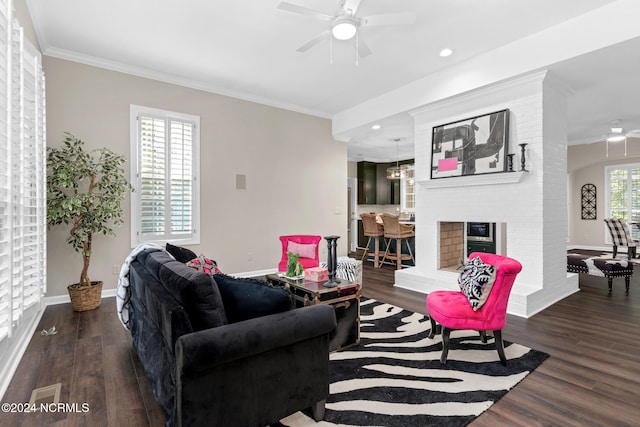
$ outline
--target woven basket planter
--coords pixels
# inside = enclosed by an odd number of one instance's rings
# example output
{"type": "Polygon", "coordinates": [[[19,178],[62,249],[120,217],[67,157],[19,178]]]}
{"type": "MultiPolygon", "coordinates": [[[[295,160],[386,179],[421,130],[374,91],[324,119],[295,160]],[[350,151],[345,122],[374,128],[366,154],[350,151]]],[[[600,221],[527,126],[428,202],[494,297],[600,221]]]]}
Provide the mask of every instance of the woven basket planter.
{"type": "Polygon", "coordinates": [[[92,281],[90,286],[81,286],[77,283],[68,286],[68,292],[71,300],[73,311],[85,311],[92,310],[99,307],[101,302],[101,294],[103,282],[101,281],[92,281]]]}

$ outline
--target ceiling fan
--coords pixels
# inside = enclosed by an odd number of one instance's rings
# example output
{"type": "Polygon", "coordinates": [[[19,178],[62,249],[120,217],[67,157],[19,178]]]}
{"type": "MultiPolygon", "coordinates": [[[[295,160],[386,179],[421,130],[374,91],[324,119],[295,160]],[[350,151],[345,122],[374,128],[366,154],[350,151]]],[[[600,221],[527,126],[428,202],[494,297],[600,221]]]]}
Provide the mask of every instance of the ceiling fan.
{"type": "Polygon", "coordinates": [[[637,129],[626,132],[622,126],[620,120],[614,120],[610,129],[610,132],[606,135],[602,135],[606,143],[606,154],[608,158],[609,153],[609,149],[608,144],[618,142],[624,141],[625,145],[624,150],[624,155],[627,156],[627,138],[640,138],[640,129],[637,129]]]}
{"type": "Polygon", "coordinates": [[[618,142],[623,140],[628,137],[640,137],[640,129],[637,129],[626,132],[622,126],[619,120],[612,121],[612,126],[610,129],[610,133],[605,136],[606,140],[609,142],[618,142]]]}
{"type": "Polygon", "coordinates": [[[308,50],[325,39],[330,38],[334,38],[340,40],[349,40],[356,37],[356,44],[357,54],[361,57],[366,57],[372,53],[370,49],[362,39],[359,33],[360,28],[368,26],[399,25],[405,25],[414,23],[415,19],[415,12],[409,12],[386,14],[380,14],[361,17],[357,15],[361,0],[341,0],[338,4],[338,9],[334,15],[329,15],[323,12],[286,2],[282,2],[278,5],[278,9],[309,16],[329,23],[326,29],[298,48],[297,51],[302,53],[308,50]]]}

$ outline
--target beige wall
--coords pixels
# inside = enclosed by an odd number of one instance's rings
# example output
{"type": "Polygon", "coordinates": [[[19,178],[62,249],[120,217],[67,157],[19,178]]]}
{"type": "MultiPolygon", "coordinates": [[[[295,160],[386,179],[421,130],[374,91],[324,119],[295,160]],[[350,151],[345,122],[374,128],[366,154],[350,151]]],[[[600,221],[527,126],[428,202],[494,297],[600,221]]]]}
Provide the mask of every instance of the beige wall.
{"type": "Polygon", "coordinates": [[[611,248],[605,242],[606,231],[604,222],[605,214],[605,181],[604,170],[607,165],[634,163],[640,162],[640,140],[628,139],[627,156],[624,156],[623,143],[609,144],[609,156],[607,157],[605,144],[601,143],[573,146],[568,147],[568,168],[569,176],[568,180],[569,232],[569,246],[589,248],[611,248]],[[596,220],[582,220],[581,215],[581,187],[588,183],[595,184],[597,192],[597,211],[596,220]]]}
{"type": "MultiPolygon", "coordinates": [[[[340,234],[338,255],[346,254],[346,195],[347,170],[346,145],[331,138],[331,121],[284,110],[49,57],[44,57],[44,65],[47,81],[47,137],[49,146],[60,146],[64,131],[69,131],[96,148],[105,146],[129,157],[129,105],[134,104],[197,115],[201,118],[201,244],[189,248],[216,260],[224,272],[241,273],[275,268],[280,258],[279,234],[340,234]],[[235,174],[246,174],[247,190],[235,190],[235,174]]],[[[90,274],[92,280],[103,280],[105,289],[116,288],[117,276],[114,272],[130,252],[130,201],[128,197],[125,204],[125,225],[116,230],[117,237],[96,236],[90,274]]],[[[59,227],[48,232],[48,296],[64,295],[68,284],[77,282],[81,268],[80,258],[64,241],[68,229],[59,227]]],[[[326,260],[326,245],[321,245],[321,257],[326,260]]]]}

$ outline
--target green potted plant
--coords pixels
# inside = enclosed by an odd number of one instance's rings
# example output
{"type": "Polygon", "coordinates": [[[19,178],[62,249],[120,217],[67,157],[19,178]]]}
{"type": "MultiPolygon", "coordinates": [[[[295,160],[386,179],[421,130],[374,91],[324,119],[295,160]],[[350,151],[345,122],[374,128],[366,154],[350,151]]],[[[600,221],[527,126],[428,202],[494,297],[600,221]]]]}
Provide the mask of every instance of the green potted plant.
{"type": "Polygon", "coordinates": [[[106,148],[87,151],[84,142],[67,131],[61,148],[48,148],[47,163],[47,222],[49,227],[65,224],[72,227],[66,241],[75,251],[81,254],[83,262],[79,283],[69,285],[68,289],[74,311],[83,311],[97,308],[100,304],[102,285],[101,281],[91,281],[88,272],[90,264],[94,234],[115,235],[112,226],[121,225],[123,213],[122,204],[125,194],[130,188],[122,166],[125,162],[125,158],[106,148]]]}

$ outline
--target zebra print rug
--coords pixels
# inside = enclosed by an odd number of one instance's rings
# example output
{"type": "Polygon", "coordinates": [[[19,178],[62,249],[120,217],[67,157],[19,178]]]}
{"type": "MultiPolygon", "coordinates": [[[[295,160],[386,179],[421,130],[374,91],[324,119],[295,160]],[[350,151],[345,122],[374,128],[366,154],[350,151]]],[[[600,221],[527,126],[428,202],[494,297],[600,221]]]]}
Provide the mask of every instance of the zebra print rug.
{"type": "Polygon", "coordinates": [[[330,354],[330,395],[327,401],[324,421],[316,424],[308,413],[299,412],[280,421],[281,425],[292,427],[323,426],[464,426],[486,410],[545,360],[549,355],[517,344],[505,342],[505,351],[508,361],[506,368],[501,365],[493,343],[483,344],[477,331],[452,331],[447,365],[441,365],[439,360],[442,347],[440,334],[429,340],[430,323],[427,316],[407,311],[389,304],[363,298],[361,305],[361,345],[330,354]]]}

